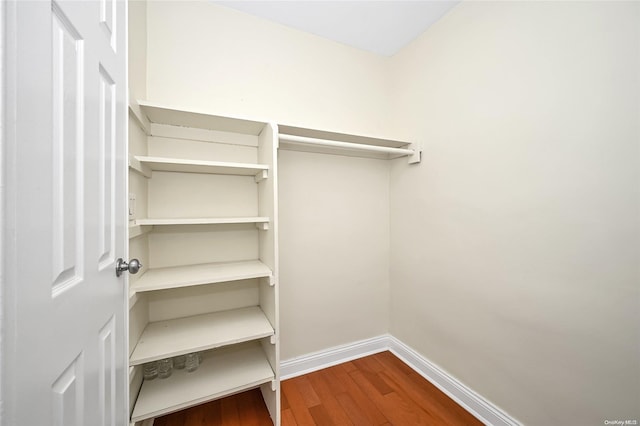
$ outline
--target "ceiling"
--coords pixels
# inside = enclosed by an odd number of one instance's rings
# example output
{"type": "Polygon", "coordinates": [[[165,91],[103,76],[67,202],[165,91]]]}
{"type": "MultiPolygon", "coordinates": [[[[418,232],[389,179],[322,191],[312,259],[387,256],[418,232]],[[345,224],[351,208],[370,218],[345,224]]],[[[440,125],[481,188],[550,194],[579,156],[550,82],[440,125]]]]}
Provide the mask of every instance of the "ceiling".
{"type": "Polygon", "coordinates": [[[214,1],[216,4],[231,8],[354,47],[385,56],[392,56],[422,33],[457,4],[461,0],[436,0],[393,1],[373,0],[345,1],[275,1],[271,0],[255,1],[235,0],[237,1],[214,1]]]}

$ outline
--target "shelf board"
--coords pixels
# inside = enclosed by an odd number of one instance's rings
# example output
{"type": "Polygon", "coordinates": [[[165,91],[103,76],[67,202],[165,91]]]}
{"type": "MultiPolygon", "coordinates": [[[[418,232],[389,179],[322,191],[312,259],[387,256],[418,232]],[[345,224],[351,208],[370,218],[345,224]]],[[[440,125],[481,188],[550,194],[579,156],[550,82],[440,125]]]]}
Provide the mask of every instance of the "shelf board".
{"type": "Polygon", "coordinates": [[[420,162],[420,155],[421,149],[419,144],[396,140],[368,136],[331,132],[291,126],[280,124],[278,128],[280,133],[279,149],[297,151],[382,159],[390,159],[407,156],[410,164],[420,162]]]}
{"type": "Polygon", "coordinates": [[[212,161],[192,160],[173,158],[142,156],[133,157],[140,163],[142,167],[147,167],[152,171],[195,173],[215,174],[249,176],[259,176],[270,169],[267,165],[259,164],[237,163],[212,161]]]}
{"type": "Polygon", "coordinates": [[[219,224],[240,224],[253,223],[257,224],[262,223],[269,223],[269,217],[226,217],[224,218],[155,218],[137,219],[133,221],[133,226],[160,225],[174,225],[219,224]]]}
{"type": "Polygon", "coordinates": [[[162,105],[147,101],[139,100],[138,104],[141,110],[146,116],[151,123],[155,123],[186,127],[214,130],[258,136],[267,123],[253,120],[215,115],[205,111],[197,111],[192,109],[173,106],[162,105]]]}
{"type": "Polygon", "coordinates": [[[263,277],[272,277],[272,272],[268,266],[257,260],[239,262],[198,264],[194,265],[149,269],[140,279],[131,285],[130,291],[133,293],[191,286],[263,277]]]}
{"type": "Polygon", "coordinates": [[[250,342],[245,344],[235,345],[219,349],[210,354],[206,354],[199,368],[195,372],[189,373],[184,370],[174,370],[172,375],[166,379],[157,379],[150,381],[144,381],[134,408],[131,420],[135,422],[149,418],[156,417],[259,386],[264,383],[274,380],[275,376],[266,356],[258,342],[250,342]]]}
{"type": "Polygon", "coordinates": [[[342,141],[351,143],[377,146],[384,147],[403,148],[410,144],[410,142],[370,136],[333,132],[279,124],[278,127],[280,133],[294,135],[311,138],[315,138],[342,141]]]}
{"type": "Polygon", "coordinates": [[[150,323],[146,326],[130,358],[130,365],[137,365],[156,360],[248,341],[274,335],[274,329],[260,308],[255,306],[250,307],[150,323]]]}

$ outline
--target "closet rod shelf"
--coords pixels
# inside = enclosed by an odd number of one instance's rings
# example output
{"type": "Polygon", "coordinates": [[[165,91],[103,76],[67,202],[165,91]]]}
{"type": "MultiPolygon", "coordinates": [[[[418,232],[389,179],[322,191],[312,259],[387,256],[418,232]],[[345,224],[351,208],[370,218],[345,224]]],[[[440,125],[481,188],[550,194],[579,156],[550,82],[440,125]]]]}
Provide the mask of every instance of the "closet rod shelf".
{"type": "Polygon", "coordinates": [[[297,143],[318,145],[335,147],[356,150],[361,150],[378,152],[401,155],[404,156],[412,155],[416,152],[411,149],[369,145],[346,142],[323,139],[299,136],[283,134],[279,134],[279,139],[284,141],[297,143]]]}
{"type": "Polygon", "coordinates": [[[388,158],[393,158],[406,156],[409,157],[409,163],[415,163],[420,162],[420,149],[414,149],[414,144],[406,143],[407,147],[398,147],[348,142],[336,140],[287,134],[281,133],[279,136],[279,141],[294,145],[299,144],[307,146],[316,146],[322,148],[335,148],[347,151],[359,151],[377,154],[385,154],[389,156],[388,158]]]}

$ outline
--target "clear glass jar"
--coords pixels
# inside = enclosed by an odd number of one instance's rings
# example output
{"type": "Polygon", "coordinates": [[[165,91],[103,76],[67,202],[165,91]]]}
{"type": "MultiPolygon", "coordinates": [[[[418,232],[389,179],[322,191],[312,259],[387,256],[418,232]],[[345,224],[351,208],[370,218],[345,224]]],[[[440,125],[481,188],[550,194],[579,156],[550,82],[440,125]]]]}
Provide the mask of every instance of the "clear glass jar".
{"type": "Polygon", "coordinates": [[[143,376],[144,380],[152,380],[158,377],[158,365],[157,361],[153,361],[151,362],[145,363],[143,366],[143,376]]]}
{"type": "Polygon", "coordinates": [[[173,358],[173,367],[176,369],[184,369],[185,367],[186,359],[186,355],[182,354],[184,355],[180,355],[173,358]]]}
{"type": "Polygon", "coordinates": [[[186,360],[185,367],[187,371],[188,372],[192,372],[198,369],[200,361],[198,354],[199,353],[190,353],[186,355],[186,360]]]}
{"type": "Polygon", "coordinates": [[[158,376],[160,379],[164,379],[170,377],[172,373],[173,367],[173,359],[171,358],[166,358],[168,359],[163,359],[158,361],[158,376]]]}

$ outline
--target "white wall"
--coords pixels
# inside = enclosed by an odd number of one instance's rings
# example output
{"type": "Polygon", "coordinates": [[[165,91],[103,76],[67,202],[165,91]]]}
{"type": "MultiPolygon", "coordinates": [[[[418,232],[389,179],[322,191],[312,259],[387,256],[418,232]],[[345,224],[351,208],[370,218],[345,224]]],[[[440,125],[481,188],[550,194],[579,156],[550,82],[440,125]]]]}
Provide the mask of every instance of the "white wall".
{"type": "Polygon", "coordinates": [[[384,58],[204,1],[151,1],[148,5],[148,97],[155,101],[199,108],[225,115],[271,120],[291,125],[365,134],[377,134],[385,130],[387,93],[384,89],[387,77],[384,58]]]}
{"type": "Polygon", "coordinates": [[[473,2],[461,4],[392,60],[396,136],[425,141],[424,163],[408,168],[402,160],[394,163],[391,174],[391,333],[527,425],[601,425],[606,420],[640,419],[640,271],[640,173],[640,4],[607,2],[473,2]]]}
{"type": "Polygon", "coordinates": [[[279,151],[280,258],[281,358],[286,359],[377,336],[388,332],[389,304],[388,274],[389,270],[389,168],[388,161],[289,151],[279,151]]]}
{"type": "MultiPolygon", "coordinates": [[[[150,1],[147,7],[148,43],[147,91],[149,100],[201,109],[226,115],[266,119],[286,124],[343,132],[384,136],[387,102],[387,63],[384,58],[206,2],[150,1]]],[[[389,163],[379,160],[281,151],[279,156],[280,278],[281,358],[287,359],[330,347],[387,333],[388,319],[388,272],[389,252],[388,179],[389,163]]]]}
{"type": "Polygon", "coordinates": [[[128,73],[129,82],[130,97],[134,99],[146,99],[147,95],[146,90],[147,56],[147,0],[129,0],[128,5],[128,73]]]}

